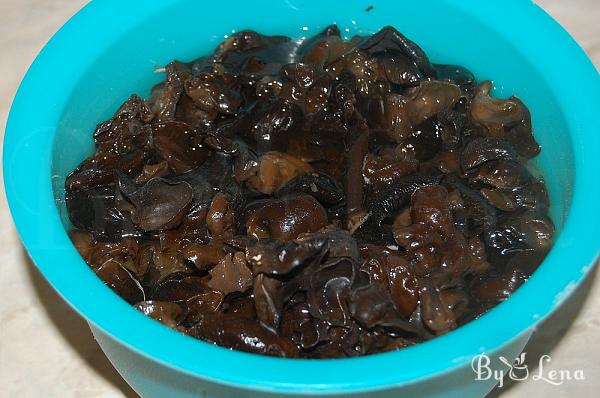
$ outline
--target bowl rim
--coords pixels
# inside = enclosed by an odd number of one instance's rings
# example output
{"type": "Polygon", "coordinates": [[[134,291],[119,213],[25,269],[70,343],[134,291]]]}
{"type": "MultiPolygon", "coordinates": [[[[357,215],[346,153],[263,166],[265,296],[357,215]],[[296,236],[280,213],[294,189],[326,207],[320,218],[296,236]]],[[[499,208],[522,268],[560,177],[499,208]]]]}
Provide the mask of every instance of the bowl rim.
{"type": "Polygon", "coordinates": [[[296,393],[337,393],[365,391],[393,387],[441,374],[469,364],[475,355],[496,350],[539,322],[561,303],[588,273],[599,254],[600,240],[600,212],[586,211],[598,206],[600,185],[585,183],[594,180],[599,169],[594,163],[600,158],[600,135],[585,126],[594,126],[594,116],[600,113],[600,77],[583,51],[562,27],[533,2],[514,0],[482,3],[472,0],[451,3],[463,12],[481,20],[515,44],[527,57],[543,64],[545,78],[555,83],[553,90],[565,114],[572,141],[575,173],[570,213],[554,246],[536,273],[506,301],[483,316],[448,334],[403,350],[347,359],[313,360],[274,358],[224,349],[175,332],[146,317],[127,304],[102,283],[87,267],[71,243],[60,221],[52,190],[50,164],[54,133],[60,122],[60,105],[67,103],[60,93],[69,91],[69,72],[85,65],[86,54],[97,54],[103,43],[111,42],[132,27],[132,21],[151,16],[175,4],[178,0],[155,2],[107,0],[91,2],[67,22],[44,47],[26,74],[13,101],[6,129],[3,154],[4,183],[10,210],[26,250],[44,276],[65,300],[92,324],[120,343],[150,359],[191,375],[223,384],[257,390],[296,393]],[[562,60],[549,59],[545,46],[539,46],[540,39],[553,44],[553,54],[561,54],[562,60]],[[62,273],[58,262],[77,265],[66,278],[62,273]],[[38,100],[35,118],[31,117],[28,103],[32,97],[38,100]],[[502,15],[508,15],[519,29],[506,29],[502,15]],[[75,51],[81,55],[66,68],[61,61],[66,58],[71,59],[75,51]],[[53,234],[55,245],[48,246],[43,231],[53,234]],[[560,77],[567,66],[571,71],[568,82],[560,77]],[[40,219],[47,220],[42,231],[36,229],[40,219]],[[112,20],[111,29],[104,29],[107,18],[112,20]],[[48,71],[52,71],[54,81],[48,82],[48,71]],[[113,12],[116,6],[120,10],[117,16],[113,12]]]}

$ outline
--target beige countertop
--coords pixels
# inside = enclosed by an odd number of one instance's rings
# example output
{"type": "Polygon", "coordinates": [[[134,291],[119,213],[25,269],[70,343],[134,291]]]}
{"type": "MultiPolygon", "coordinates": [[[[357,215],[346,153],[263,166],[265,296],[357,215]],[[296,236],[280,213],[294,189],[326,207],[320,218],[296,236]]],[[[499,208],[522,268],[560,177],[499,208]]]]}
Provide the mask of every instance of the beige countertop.
{"type": "MultiPolygon", "coordinates": [[[[0,198],[0,328],[0,398],[58,397],[63,398],[112,398],[137,396],[118,375],[95,342],[85,322],[68,307],[49,286],[27,257],[20,243],[9,214],[4,193],[0,198]]],[[[583,370],[585,381],[565,381],[561,386],[554,386],[542,381],[507,382],[504,388],[494,391],[491,396],[506,398],[531,397],[597,397],[600,387],[600,277],[594,271],[585,283],[563,307],[537,331],[526,349],[530,372],[537,373],[540,356],[549,354],[552,361],[543,365],[544,374],[551,370],[583,370]]],[[[0,123],[2,136],[12,98],[27,68],[43,45],[60,26],[87,1],[81,0],[0,0],[0,98],[0,123]]],[[[598,67],[600,63],[600,0],[538,0],[537,2],[558,20],[581,44],[598,67]]]]}

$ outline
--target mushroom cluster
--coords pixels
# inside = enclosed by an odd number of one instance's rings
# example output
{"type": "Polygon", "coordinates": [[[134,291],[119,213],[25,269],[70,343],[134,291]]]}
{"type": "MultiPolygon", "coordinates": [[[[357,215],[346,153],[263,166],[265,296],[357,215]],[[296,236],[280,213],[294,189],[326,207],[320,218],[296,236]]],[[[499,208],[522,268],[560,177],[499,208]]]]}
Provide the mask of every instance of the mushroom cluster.
{"type": "Polygon", "coordinates": [[[334,25],[317,35],[297,42],[283,36],[267,36],[251,31],[241,31],[221,43],[213,54],[188,63],[174,61],[165,67],[166,80],[154,87],[148,101],[133,94],[108,121],[99,124],[94,132],[96,151],[66,178],[66,200],[73,244],[104,283],[141,312],[182,333],[231,349],[284,357],[321,358],[346,357],[399,349],[444,334],[475,318],[503,300],[528,279],[550,248],[554,229],[548,215],[548,198],[544,183],[525,164],[541,150],[533,136],[529,111],[518,98],[501,99],[490,96],[491,82],[478,83],[464,66],[432,64],[421,48],[390,26],[372,35],[344,40],[334,25]]]}

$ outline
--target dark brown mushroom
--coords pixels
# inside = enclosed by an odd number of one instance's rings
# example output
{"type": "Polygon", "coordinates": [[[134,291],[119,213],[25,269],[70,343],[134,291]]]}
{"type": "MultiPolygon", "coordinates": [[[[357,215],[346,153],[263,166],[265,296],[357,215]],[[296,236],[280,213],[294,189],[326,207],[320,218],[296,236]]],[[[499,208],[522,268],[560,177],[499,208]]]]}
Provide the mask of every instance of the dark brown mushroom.
{"type": "Polygon", "coordinates": [[[202,137],[192,127],[185,123],[171,121],[152,125],[154,146],[159,155],[164,159],[172,170],[176,173],[184,173],[200,165],[209,157],[210,153],[202,142],[202,137]]]}
{"type": "Polygon", "coordinates": [[[507,141],[493,138],[475,138],[466,145],[461,154],[461,166],[464,172],[468,172],[481,165],[489,161],[504,160],[515,160],[517,155],[514,149],[507,141]]]}
{"type": "Polygon", "coordinates": [[[441,294],[439,288],[430,282],[419,281],[420,288],[419,293],[421,300],[421,308],[424,324],[431,330],[438,334],[442,334],[456,328],[456,320],[454,315],[447,304],[444,300],[445,297],[441,294]]]}
{"type": "Polygon", "coordinates": [[[313,171],[312,167],[306,162],[284,153],[275,151],[271,151],[262,155],[258,163],[258,170],[256,175],[250,177],[248,181],[252,187],[261,192],[267,194],[271,194],[292,179],[298,176],[309,174],[313,171]]]}
{"type": "Polygon", "coordinates": [[[359,288],[353,291],[349,299],[350,301],[349,307],[353,317],[363,326],[370,329],[378,327],[405,332],[415,332],[416,328],[410,324],[408,320],[401,314],[392,301],[390,293],[388,289],[380,284],[374,283],[359,288]]]}
{"type": "Polygon", "coordinates": [[[142,184],[146,182],[155,177],[166,177],[169,173],[169,167],[167,161],[162,161],[155,164],[148,164],[144,165],[141,173],[135,178],[134,182],[137,184],[142,184]]]}
{"type": "Polygon", "coordinates": [[[184,309],[178,304],[172,302],[153,300],[146,301],[141,301],[133,306],[144,314],[160,322],[169,327],[174,328],[178,326],[182,322],[186,315],[184,309]]]}
{"type": "Polygon", "coordinates": [[[240,318],[232,314],[214,313],[216,314],[205,314],[200,321],[190,329],[189,333],[193,336],[229,348],[248,352],[292,358],[299,356],[298,350],[295,345],[288,340],[282,338],[273,332],[262,326],[259,322],[248,319],[240,318]]]}
{"type": "Polygon", "coordinates": [[[252,241],[246,246],[246,258],[251,265],[254,274],[263,273],[274,275],[284,275],[289,273],[297,268],[305,266],[315,261],[319,262],[324,255],[327,248],[325,239],[316,238],[299,242],[284,242],[273,240],[264,240],[264,239],[252,241]]]}
{"type": "Polygon", "coordinates": [[[311,195],[297,195],[276,199],[261,201],[254,204],[247,213],[246,220],[246,224],[247,234],[252,237],[259,238],[271,238],[286,241],[293,240],[300,234],[306,232],[313,232],[318,230],[327,225],[327,214],[324,208],[311,195]]]}
{"type": "Polygon", "coordinates": [[[530,250],[547,249],[552,241],[554,233],[554,226],[551,220],[545,216],[533,210],[527,210],[524,211],[508,213],[499,216],[496,228],[490,232],[488,240],[489,246],[503,254],[511,253],[530,250]]]}
{"type": "Polygon", "coordinates": [[[279,280],[268,276],[264,274],[259,274],[254,278],[253,289],[254,301],[258,320],[274,331],[278,329],[281,319],[281,315],[283,308],[283,283],[279,280]]]}
{"type": "Polygon", "coordinates": [[[302,193],[311,195],[321,203],[329,206],[337,204],[343,201],[345,197],[341,188],[335,179],[323,172],[315,172],[297,177],[290,180],[276,191],[274,195],[278,197],[302,193]]]}
{"type": "Polygon", "coordinates": [[[351,324],[351,315],[348,306],[348,297],[356,278],[357,268],[357,264],[349,259],[341,258],[329,261],[320,266],[319,269],[310,276],[310,288],[307,293],[307,301],[309,305],[309,309],[312,316],[327,322],[328,324],[347,327],[351,324]]]}
{"type": "Polygon", "coordinates": [[[149,132],[147,125],[154,117],[146,102],[138,96],[134,94],[120,107],[112,118],[105,122],[97,126],[93,136],[99,152],[109,152],[117,154],[124,154],[129,152],[137,146],[145,146],[148,142],[149,132]]]}
{"type": "Polygon", "coordinates": [[[208,229],[214,239],[223,237],[226,234],[231,234],[233,233],[232,229],[234,225],[234,212],[229,201],[228,195],[224,193],[218,193],[213,197],[211,205],[208,211],[206,221],[208,229]]]}
{"type": "Polygon", "coordinates": [[[540,147],[533,137],[531,125],[531,117],[528,109],[519,99],[514,96],[505,100],[494,98],[489,95],[492,85],[490,81],[486,81],[479,86],[471,104],[470,113],[471,120],[477,125],[484,127],[490,136],[498,138],[503,138],[510,142],[517,150],[520,155],[528,158],[536,156],[540,152],[540,147]]]}
{"type": "Polygon", "coordinates": [[[249,137],[259,152],[264,152],[272,150],[286,150],[292,134],[300,128],[303,121],[301,109],[295,104],[287,100],[277,98],[269,101],[257,103],[250,111],[253,119],[249,133],[249,137]]]}
{"type": "Polygon", "coordinates": [[[354,142],[348,154],[348,163],[346,177],[344,183],[346,198],[346,215],[347,219],[351,219],[359,212],[363,210],[364,193],[364,181],[362,173],[363,163],[364,159],[368,152],[368,141],[369,137],[368,133],[363,133],[354,142]]]}
{"type": "Polygon", "coordinates": [[[220,309],[224,300],[224,293],[218,290],[208,290],[191,297],[186,300],[185,304],[187,311],[185,322],[188,323],[196,323],[202,320],[202,317],[207,313],[215,313],[220,309]]]}
{"type": "Polygon", "coordinates": [[[304,350],[308,350],[314,348],[320,341],[322,339],[319,328],[315,324],[315,322],[310,313],[307,306],[303,301],[289,306],[284,312],[281,318],[281,335],[298,345],[304,350]]]}
{"type": "Polygon", "coordinates": [[[452,108],[461,96],[461,91],[459,87],[452,83],[432,80],[433,81],[423,81],[414,95],[407,105],[408,109],[408,113],[412,126],[416,126],[438,113],[452,108]]]}
{"type": "Polygon", "coordinates": [[[210,112],[228,114],[235,114],[241,104],[241,99],[238,93],[227,86],[223,80],[211,74],[206,73],[202,73],[187,80],[184,83],[185,92],[194,102],[198,107],[206,112],[210,112]]]}
{"type": "Polygon", "coordinates": [[[111,259],[99,266],[95,271],[99,278],[103,280],[105,284],[109,287],[125,300],[131,304],[141,301],[145,299],[145,293],[143,288],[139,281],[116,260],[111,259]]]}
{"type": "Polygon", "coordinates": [[[417,171],[418,163],[415,159],[407,157],[398,156],[397,154],[386,154],[382,156],[378,156],[371,154],[367,154],[363,163],[363,175],[365,179],[371,187],[371,192],[376,194],[387,185],[393,181],[412,174],[417,171]]]}
{"type": "Polygon", "coordinates": [[[215,243],[203,244],[191,243],[184,246],[182,250],[182,255],[184,259],[190,262],[198,269],[202,271],[210,269],[216,265],[224,258],[227,253],[224,249],[223,245],[215,243]]]}
{"type": "Polygon", "coordinates": [[[522,164],[515,161],[507,160],[489,161],[480,167],[472,178],[472,181],[484,183],[494,188],[507,189],[519,187],[524,185],[530,181],[532,177],[526,168],[522,164]]]}
{"type": "Polygon", "coordinates": [[[181,303],[182,305],[190,298],[206,292],[210,290],[206,285],[204,279],[198,276],[192,275],[188,275],[181,273],[175,273],[155,284],[150,296],[151,299],[156,300],[181,303]]]}
{"type": "Polygon", "coordinates": [[[157,121],[166,121],[174,119],[176,108],[181,97],[184,91],[183,83],[190,74],[189,66],[176,61],[174,61],[165,66],[166,77],[166,81],[155,86],[152,91],[152,96],[150,100],[152,107],[152,111],[157,121]]]}
{"type": "Polygon", "coordinates": [[[131,187],[126,187],[126,182],[122,180],[119,187],[121,193],[125,199],[120,205],[122,209],[131,213],[131,219],[136,226],[145,231],[154,231],[173,228],[179,225],[184,217],[192,202],[193,196],[193,192],[191,186],[185,182],[180,182],[176,183],[160,178],[153,178],[143,185],[141,188],[132,190],[131,187]]]}
{"type": "Polygon", "coordinates": [[[252,272],[247,266],[245,254],[242,252],[237,252],[233,255],[228,253],[214,268],[210,269],[211,280],[206,284],[211,288],[219,290],[226,294],[234,292],[244,292],[252,286],[252,272]]]}
{"type": "Polygon", "coordinates": [[[435,70],[438,80],[445,80],[450,81],[456,84],[464,90],[469,90],[473,88],[476,81],[474,75],[469,70],[462,66],[458,65],[434,64],[433,66],[435,70]]]}
{"type": "Polygon", "coordinates": [[[387,54],[402,54],[413,62],[425,76],[430,77],[436,76],[425,52],[420,47],[391,26],[386,26],[373,35],[363,40],[359,43],[359,48],[365,51],[370,55],[387,54]]]}
{"type": "Polygon", "coordinates": [[[370,240],[375,238],[382,239],[383,234],[381,231],[381,223],[384,219],[394,217],[396,212],[401,208],[408,203],[413,193],[419,188],[437,184],[442,178],[437,176],[433,177],[425,176],[418,174],[413,174],[397,180],[383,189],[381,193],[372,201],[365,223],[362,224],[358,232],[360,236],[370,240]],[[373,235],[374,229],[380,230],[373,235]]]}
{"type": "Polygon", "coordinates": [[[362,255],[365,260],[362,269],[369,274],[371,283],[381,283],[389,289],[392,301],[404,317],[408,318],[415,309],[418,303],[418,296],[416,280],[411,270],[411,266],[408,260],[398,252],[383,246],[371,245],[366,245],[361,248],[362,255]]]}

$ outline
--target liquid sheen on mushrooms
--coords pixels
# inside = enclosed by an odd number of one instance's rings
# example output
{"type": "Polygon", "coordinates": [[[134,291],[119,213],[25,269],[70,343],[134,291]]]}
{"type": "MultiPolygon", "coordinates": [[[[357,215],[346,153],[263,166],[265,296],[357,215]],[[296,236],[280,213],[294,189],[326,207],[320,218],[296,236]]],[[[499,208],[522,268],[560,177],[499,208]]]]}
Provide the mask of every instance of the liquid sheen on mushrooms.
{"type": "Polygon", "coordinates": [[[526,161],[540,153],[527,106],[516,97],[495,98],[490,81],[479,82],[466,67],[433,63],[419,46],[390,26],[374,34],[343,39],[337,26],[331,25],[316,36],[296,41],[284,36],[268,36],[249,30],[233,34],[211,53],[191,62],[173,61],[165,67],[165,80],[154,87],[147,101],[133,93],[110,119],[98,125],[93,134],[96,150],[69,175],[65,183],[68,214],[72,224],[71,239],[86,262],[104,283],[140,312],[177,331],[226,348],[289,358],[326,358],[349,357],[400,349],[440,336],[476,318],[510,296],[533,273],[551,247],[554,233],[545,183],[526,161]]]}

